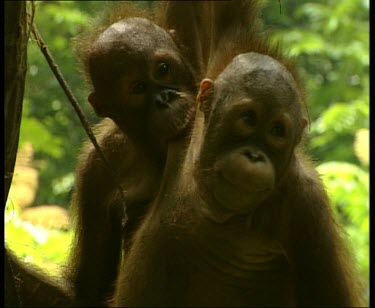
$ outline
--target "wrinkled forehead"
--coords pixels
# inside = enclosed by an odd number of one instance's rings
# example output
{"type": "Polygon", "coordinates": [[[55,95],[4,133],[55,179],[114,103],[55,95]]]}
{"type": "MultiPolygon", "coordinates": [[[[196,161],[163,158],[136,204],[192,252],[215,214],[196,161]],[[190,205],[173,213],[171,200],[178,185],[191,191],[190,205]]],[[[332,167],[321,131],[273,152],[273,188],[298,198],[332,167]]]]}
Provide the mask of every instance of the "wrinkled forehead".
{"type": "Polygon", "coordinates": [[[265,55],[254,53],[246,53],[235,57],[222,73],[218,77],[215,83],[215,104],[214,108],[221,108],[237,102],[237,98],[254,100],[267,106],[272,104],[272,107],[288,108],[292,105],[299,104],[299,100],[297,87],[293,78],[283,65],[274,59],[265,55]]]}
{"type": "Polygon", "coordinates": [[[163,29],[145,18],[139,18],[128,18],[115,23],[105,30],[98,38],[95,44],[97,48],[101,49],[102,52],[108,51],[121,53],[136,54],[142,53],[143,55],[153,51],[158,48],[162,48],[166,46],[169,48],[174,48],[174,44],[172,39],[168,33],[163,29]]]}

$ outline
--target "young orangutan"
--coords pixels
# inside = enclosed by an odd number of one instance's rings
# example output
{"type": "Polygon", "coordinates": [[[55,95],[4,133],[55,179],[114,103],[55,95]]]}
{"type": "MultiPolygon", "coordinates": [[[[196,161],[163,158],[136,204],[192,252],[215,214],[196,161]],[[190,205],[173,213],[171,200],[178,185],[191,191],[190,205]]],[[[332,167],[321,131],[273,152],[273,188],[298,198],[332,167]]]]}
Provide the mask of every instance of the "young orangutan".
{"type": "Polygon", "coordinates": [[[159,193],[133,239],[133,243],[121,269],[113,302],[114,307],[135,306],[198,306],[313,307],[328,306],[351,307],[361,305],[353,261],[344,244],[341,233],[334,219],[326,193],[317,173],[298,148],[307,121],[304,115],[301,93],[291,73],[279,62],[267,55],[251,52],[236,56],[214,82],[210,79],[202,80],[199,98],[202,112],[198,111],[191,137],[170,144],[163,180],[159,193]],[[180,155],[189,144],[185,157],[180,155]]]}
{"type": "Polygon", "coordinates": [[[166,166],[158,194],[136,232],[122,265],[111,305],[115,307],[134,306],[270,306],[278,307],[293,306],[336,306],[345,307],[361,305],[361,298],[352,256],[346,247],[341,231],[334,219],[327,195],[317,173],[300,148],[300,142],[307,122],[304,112],[302,89],[298,82],[298,76],[278,49],[270,47],[269,40],[258,32],[256,14],[245,24],[247,8],[258,5],[258,1],[224,1],[212,6],[216,22],[212,26],[213,32],[219,35],[208,60],[207,80],[202,80],[198,97],[200,108],[196,114],[192,134],[169,143],[166,166]]]}
{"type": "MultiPolygon", "coordinates": [[[[114,11],[103,27],[93,27],[93,33],[78,42],[77,47],[86,68],[86,74],[94,89],[88,97],[98,116],[109,117],[96,127],[99,143],[118,175],[126,197],[128,221],[123,229],[124,208],[117,184],[94,148],[88,144],[83,151],[77,171],[77,184],[72,204],[76,219],[76,236],[73,244],[71,257],[65,272],[75,294],[75,299],[68,297],[71,305],[96,306],[104,303],[113,286],[120,260],[122,233],[126,244],[146,210],[148,203],[156,193],[165,161],[167,142],[186,134],[194,106],[198,81],[201,77],[202,67],[200,36],[197,25],[202,23],[203,18],[200,14],[200,4],[196,1],[180,3],[164,2],[150,10],[143,11],[128,2],[114,11]],[[172,27],[173,31],[164,31],[172,27]]],[[[40,305],[58,305],[68,300],[63,293],[59,297],[54,284],[50,284],[48,276],[27,274],[28,266],[19,265],[20,272],[25,267],[25,278],[22,285],[26,305],[39,301],[40,305]],[[50,292],[55,298],[40,296],[42,292],[50,292]]],[[[16,300],[12,293],[8,299],[16,300]]]]}
{"type": "Polygon", "coordinates": [[[77,171],[75,195],[72,202],[77,218],[75,231],[76,235],[68,271],[69,279],[72,283],[77,300],[83,305],[101,305],[112,291],[120,260],[122,237],[124,231],[126,243],[147,205],[157,193],[165,161],[167,146],[169,141],[184,135],[193,115],[197,85],[194,73],[187,61],[183,58],[168,32],[147,19],[138,17],[122,19],[111,25],[95,40],[86,55],[85,62],[94,90],[89,96],[89,102],[99,116],[108,118],[97,126],[98,143],[120,179],[126,200],[128,221],[123,232],[122,227],[124,208],[114,180],[92,145],[88,144],[81,155],[77,171]]]}

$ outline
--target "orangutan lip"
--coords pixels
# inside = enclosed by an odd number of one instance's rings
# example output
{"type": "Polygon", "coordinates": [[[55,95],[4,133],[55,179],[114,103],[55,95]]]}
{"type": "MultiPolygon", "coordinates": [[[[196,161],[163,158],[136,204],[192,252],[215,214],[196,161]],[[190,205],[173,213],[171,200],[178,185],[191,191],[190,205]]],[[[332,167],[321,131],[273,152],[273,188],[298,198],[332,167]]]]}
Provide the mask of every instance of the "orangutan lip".
{"type": "MultiPolygon", "coordinates": [[[[233,186],[235,190],[240,190],[244,191],[248,193],[265,193],[270,191],[273,189],[269,188],[260,190],[251,190],[247,189],[242,186],[240,186],[224,175],[222,171],[218,170],[220,171],[217,171],[218,176],[217,176],[219,179],[219,181],[223,181],[228,183],[229,185],[233,186]]],[[[250,189],[252,188],[250,187],[249,187],[250,189]]]]}

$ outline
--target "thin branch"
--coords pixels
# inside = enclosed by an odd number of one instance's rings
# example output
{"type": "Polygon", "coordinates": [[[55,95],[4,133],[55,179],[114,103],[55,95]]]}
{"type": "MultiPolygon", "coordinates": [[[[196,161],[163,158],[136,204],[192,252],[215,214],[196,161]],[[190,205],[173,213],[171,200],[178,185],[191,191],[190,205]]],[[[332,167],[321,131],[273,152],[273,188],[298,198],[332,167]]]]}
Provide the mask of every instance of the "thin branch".
{"type": "Polygon", "coordinates": [[[94,135],[89,123],[82,110],[78,102],[64,78],[50,52],[48,48],[37,29],[36,25],[33,23],[31,26],[32,32],[39,46],[51,69],[70,102],[79,118],[88,136],[112,177],[113,177],[114,183],[117,187],[121,197],[123,205],[124,215],[122,224],[125,225],[127,220],[126,205],[126,199],[124,194],[124,190],[121,185],[119,178],[111,166],[100,147],[94,135]]]}

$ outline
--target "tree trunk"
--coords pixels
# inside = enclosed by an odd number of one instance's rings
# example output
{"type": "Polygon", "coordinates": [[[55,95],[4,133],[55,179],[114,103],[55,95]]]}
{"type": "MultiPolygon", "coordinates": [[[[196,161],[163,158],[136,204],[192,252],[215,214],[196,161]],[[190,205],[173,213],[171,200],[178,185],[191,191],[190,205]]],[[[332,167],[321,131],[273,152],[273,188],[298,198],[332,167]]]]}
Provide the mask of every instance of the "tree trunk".
{"type": "MultiPolygon", "coordinates": [[[[28,35],[26,15],[26,1],[5,1],[5,107],[5,159],[4,182],[4,209],[6,202],[13,175],[14,168],[18,146],[23,97],[24,93],[25,79],[27,65],[26,61],[27,57],[27,47],[28,35]]],[[[5,283],[4,294],[5,306],[10,307],[19,307],[22,305],[16,287],[15,278],[8,257],[6,248],[4,246],[5,276],[5,283]]]]}
{"type": "Polygon", "coordinates": [[[5,1],[5,137],[5,159],[4,182],[4,209],[9,190],[12,180],[19,139],[20,124],[22,112],[22,105],[24,92],[25,78],[27,65],[26,61],[27,55],[27,49],[28,33],[26,17],[26,1],[5,1]]]}

